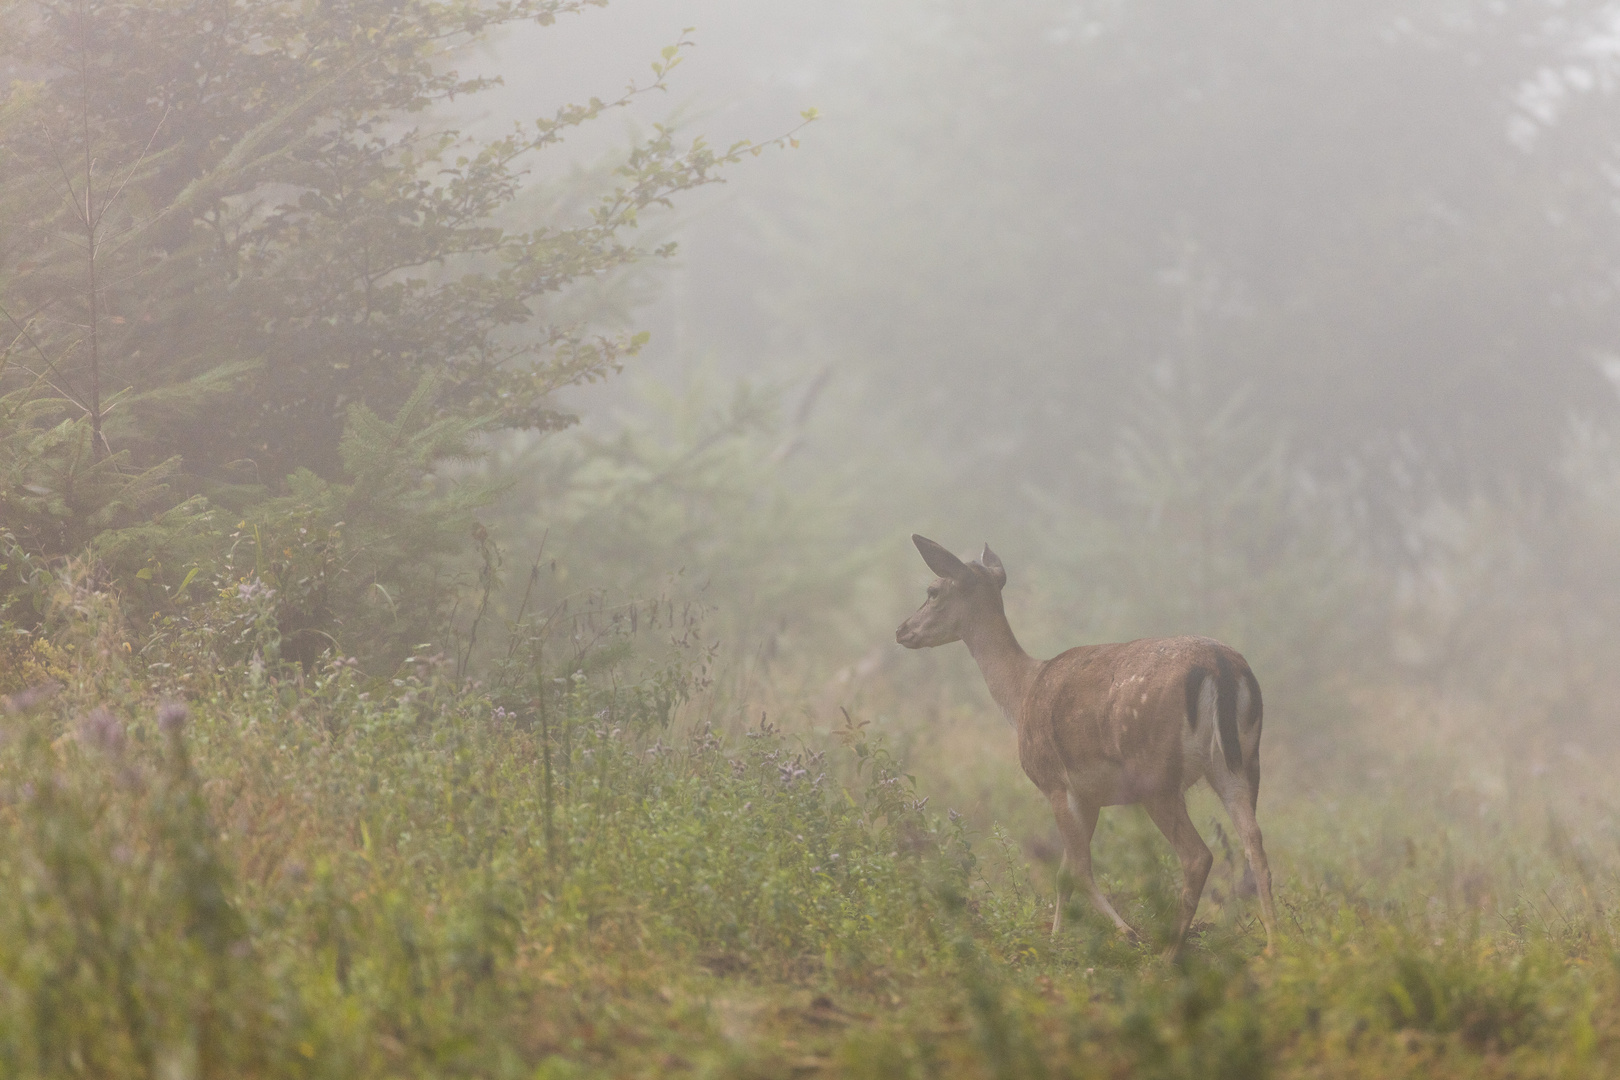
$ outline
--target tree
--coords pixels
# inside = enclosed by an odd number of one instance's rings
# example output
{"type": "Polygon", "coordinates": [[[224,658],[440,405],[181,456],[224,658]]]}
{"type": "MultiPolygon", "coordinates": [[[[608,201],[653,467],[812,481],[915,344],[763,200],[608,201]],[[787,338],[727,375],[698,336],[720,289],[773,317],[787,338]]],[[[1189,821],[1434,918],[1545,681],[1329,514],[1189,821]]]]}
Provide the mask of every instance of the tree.
{"type": "MultiPolygon", "coordinates": [[[[572,16],[604,0],[343,0],[315,5],[282,0],[7,0],[0,4],[0,162],[0,323],[0,400],[9,423],[0,522],[45,556],[72,552],[113,525],[128,526],[198,495],[235,513],[354,479],[348,470],[370,428],[344,435],[357,417],[392,418],[417,430],[450,422],[458,434],[431,445],[465,450],[467,435],[503,429],[552,430],[573,419],[552,400],[556,389],[609,375],[644,339],[556,317],[555,302],[572,284],[671,248],[642,250],[632,238],[641,213],[711,181],[751,144],[717,150],[660,126],[628,148],[607,186],[577,219],[502,225],[534,156],[586,123],[662,88],[690,40],[665,48],[650,80],[615,98],[564,106],[495,140],[474,141],[445,126],[436,109],[492,83],[455,72],[457,52],[503,25],[572,16]],[[60,478],[88,477],[71,498],[60,478]]],[[[438,463],[432,455],[409,460],[419,487],[438,463]]]]}
{"type": "Polygon", "coordinates": [[[807,370],[836,359],[863,407],[846,440],[902,427],[951,463],[944,472],[985,492],[996,513],[1008,512],[1006,476],[1058,480],[1077,450],[1098,451],[1146,370],[1199,367],[1211,385],[1252,388],[1257,417],[1282,432],[1314,471],[1331,475],[1356,458],[1385,476],[1391,463],[1454,493],[1510,475],[1545,484],[1570,411],[1613,400],[1591,357],[1612,350],[1620,240],[1611,206],[1615,60],[1604,44],[1608,3],[1496,5],[1459,0],[1317,4],[1248,0],[1238,3],[1037,3],[1009,9],[972,3],[892,4],[857,65],[830,78],[844,136],[811,162],[803,199],[777,218],[791,245],[771,298],[777,337],[805,342],[807,370]]]}

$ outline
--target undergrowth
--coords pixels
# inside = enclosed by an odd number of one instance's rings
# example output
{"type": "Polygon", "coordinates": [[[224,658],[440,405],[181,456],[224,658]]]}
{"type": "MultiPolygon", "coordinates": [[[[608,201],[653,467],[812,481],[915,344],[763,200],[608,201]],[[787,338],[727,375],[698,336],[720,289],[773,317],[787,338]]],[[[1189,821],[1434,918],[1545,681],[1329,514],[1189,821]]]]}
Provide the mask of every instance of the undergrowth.
{"type": "MultiPolygon", "coordinates": [[[[1412,792],[1394,793],[1405,813],[1302,801],[1269,809],[1283,936],[1270,958],[1230,864],[1217,870],[1192,946],[1176,964],[1120,940],[1080,906],[1053,940],[1050,883],[1006,830],[974,834],[955,810],[940,814],[872,726],[854,716],[825,744],[780,731],[764,718],[729,727],[701,719],[702,651],[676,613],[594,611],[599,634],[516,632],[507,659],[478,684],[446,657],[421,649],[389,679],[372,678],[340,656],[306,669],[265,659],[275,626],[252,615],[267,600],[248,587],[220,598],[218,651],[180,626],[147,657],[123,645],[114,600],[87,588],[58,598],[52,649],[12,651],[50,669],[58,685],[7,697],[0,751],[0,1075],[45,1077],[775,1075],[1073,1077],[1552,1075],[1601,1072],[1620,1049],[1620,957],[1613,945],[1614,878],[1601,857],[1558,827],[1457,821],[1412,792]],[[649,626],[681,643],[652,665],[624,643],[649,626]]],[[[1150,940],[1172,913],[1173,865],[1162,844],[1127,810],[1098,833],[1101,880],[1150,940]]]]}

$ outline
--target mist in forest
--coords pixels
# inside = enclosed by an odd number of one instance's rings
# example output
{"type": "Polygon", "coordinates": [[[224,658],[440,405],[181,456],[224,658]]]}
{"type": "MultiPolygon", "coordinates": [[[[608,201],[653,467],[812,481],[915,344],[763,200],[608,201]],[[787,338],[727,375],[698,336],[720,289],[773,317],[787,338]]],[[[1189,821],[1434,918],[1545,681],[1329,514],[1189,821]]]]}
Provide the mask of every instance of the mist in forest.
{"type": "MultiPolygon", "coordinates": [[[[11,220],[56,223],[9,232],[1,281],[15,326],[1,380],[38,435],[63,418],[90,417],[74,460],[143,471],[141,484],[81,484],[72,502],[51,502],[66,465],[20,433],[8,527],[23,551],[54,559],[99,536],[106,566],[161,614],[207,544],[181,529],[154,548],[129,529],[159,513],[177,529],[271,505],[336,507],[355,493],[441,485],[417,532],[384,526],[342,588],[388,626],[379,663],[442,617],[487,650],[524,601],[554,603],[582,588],[678,595],[703,607],[744,697],[791,683],[821,696],[898,695],[943,713],[986,705],[961,657],[901,658],[889,638],[926,576],[907,538],[917,531],[964,553],[989,540],[1010,568],[1009,609],[1031,652],[1151,634],[1208,633],[1244,650],[1301,746],[1327,745],[1361,718],[1401,714],[1404,734],[1488,726],[1506,762],[1536,767],[1604,743],[1620,592],[1612,554],[1620,523],[1614,90],[1620,71],[1620,15],[1607,3],[1027,3],[903,0],[796,7],[724,0],[621,0],[610,5],[526,5],[524,19],[468,23],[414,69],[327,77],[310,68],[204,117],[162,78],[75,62],[110,45],[22,4],[8,9],[12,34],[61,44],[4,56],[8,76],[53,89],[8,99],[11,220]],[[68,111],[71,72],[84,82],[83,181],[60,163],[76,151],[27,110],[68,111]],[[447,423],[404,457],[365,447],[411,416],[447,423]],[[86,249],[73,209],[83,187],[109,200],[86,249]],[[402,470],[394,487],[357,480],[385,460],[402,470]],[[281,113],[254,110],[304,85],[281,113]]],[[[314,593],[289,618],[304,662],[323,650],[344,605],[314,593]]],[[[299,37],[264,13],[258,55],[297,61],[299,37]]],[[[262,59],[230,78],[272,78],[262,59]]]]}
{"type": "Polygon", "coordinates": [[[807,651],[891,671],[880,628],[914,602],[925,573],[905,537],[918,530],[966,553],[988,538],[1010,566],[1009,610],[1033,651],[1047,655],[1075,642],[1164,633],[1212,633],[1248,651],[1295,734],[1337,729],[1348,711],[1402,711],[1381,694],[1430,702],[1403,732],[1477,725],[1488,714],[1512,762],[1559,758],[1604,741],[1617,601],[1616,256],[1613,95],[1620,66],[1620,17],[1609,4],[1350,4],[892,3],[799,8],[722,3],[616,4],[562,29],[512,33],[489,54],[511,103],[627,65],[688,25],[698,43],[669,98],[682,132],[765,137],[819,108],[797,151],[758,159],[655,224],[680,242],[679,256],[616,294],[626,318],[653,334],[631,377],[588,397],[586,429],[678,430],[740,381],[777,399],[776,427],[750,436],[777,467],[758,481],[792,505],[751,521],[743,543],[728,512],[693,526],[679,559],[758,606],[751,633],[798,634],[807,651]],[[663,421],[629,399],[638,378],[666,387],[663,421]],[[853,593],[832,578],[855,571],[871,576],[853,593]]]}
{"type": "Polygon", "coordinates": [[[836,0],[811,6],[739,0],[0,0],[0,1057],[28,1075],[1234,1075],[1600,1075],[1620,1044],[1614,703],[1620,692],[1620,7],[1618,0],[836,0]],[[1002,632],[997,599],[1029,656],[1139,638],[1209,636],[1032,662],[1002,632]]]}

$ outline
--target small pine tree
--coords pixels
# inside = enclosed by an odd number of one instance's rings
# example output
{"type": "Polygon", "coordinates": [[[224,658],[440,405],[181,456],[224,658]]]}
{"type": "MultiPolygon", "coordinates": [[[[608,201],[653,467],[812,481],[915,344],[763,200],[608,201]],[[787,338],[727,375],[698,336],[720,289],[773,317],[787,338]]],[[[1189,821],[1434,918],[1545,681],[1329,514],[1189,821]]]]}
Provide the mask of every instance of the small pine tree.
{"type": "MultiPolygon", "coordinates": [[[[252,545],[258,570],[282,580],[284,614],[301,643],[355,615],[339,597],[427,597],[464,508],[484,496],[422,496],[415,486],[480,431],[551,430],[573,421],[553,400],[556,390],[616,371],[645,338],[633,333],[604,336],[554,302],[572,283],[606,274],[669,246],[644,251],[633,239],[641,214],[682,192],[715,181],[750,145],[683,144],[665,126],[633,144],[586,212],[575,217],[510,225],[525,171],[535,155],[578,127],[664,87],[690,40],[665,48],[650,82],[519,125],[509,136],[477,141],[446,127],[435,111],[493,84],[456,73],[456,51],[522,19],[548,24],[599,0],[427,0],[320,4],[225,0],[203,18],[192,0],[0,4],[0,408],[8,419],[0,451],[0,522],[34,556],[51,559],[80,551],[88,543],[147,612],[182,594],[202,568],[177,557],[212,535],[235,569],[242,538],[213,520],[207,506],[219,505],[260,530],[252,545]],[[343,583],[289,578],[263,543],[265,529],[297,547],[282,527],[306,517],[332,530],[324,556],[342,569],[343,583]]],[[[438,603],[411,598],[402,626],[438,603]]]]}

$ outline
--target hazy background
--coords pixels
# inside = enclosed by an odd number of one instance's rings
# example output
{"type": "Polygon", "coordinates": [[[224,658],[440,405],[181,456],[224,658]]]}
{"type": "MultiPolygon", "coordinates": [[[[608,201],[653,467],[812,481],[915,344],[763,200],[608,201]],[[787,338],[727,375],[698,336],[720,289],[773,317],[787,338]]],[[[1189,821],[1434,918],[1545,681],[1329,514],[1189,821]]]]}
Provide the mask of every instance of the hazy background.
{"type": "MultiPolygon", "coordinates": [[[[0,0],[0,707],[0,798],[0,1017],[0,1042],[50,1072],[402,1070],[770,1073],[1084,1070],[1182,1075],[1470,1070],[1591,1072],[1618,1030],[1613,874],[1620,851],[1620,395],[1620,0],[1125,0],[1085,3],[894,0],[825,4],[563,0],[0,0]],[[1249,964],[1260,938],[1225,815],[1207,789],[1188,808],[1217,859],[1189,962],[1165,965],[1083,913],[1051,936],[1055,826],[963,646],[907,652],[893,638],[929,582],[912,532],[971,556],[988,540],[1006,562],[1006,612],[1031,654],[1150,635],[1211,634],[1244,652],[1265,691],[1261,819],[1278,887],[1282,956],[1249,964]]],[[[1175,860],[1140,807],[1110,807],[1097,828],[1099,883],[1140,930],[1175,911],[1175,860]]]]}
{"type": "MultiPolygon", "coordinates": [[[[1220,635],[1248,653],[1268,691],[1269,738],[1329,762],[1345,754],[1344,732],[1483,752],[1495,779],[1587,753],[1612,739],[1620,461],[1612,437],[1619,372],[1616,98],[1620,11],[1604,3],[1047,3],[887,2],[806,6],[645,0],[504,39],[480,62],[507,80],[492,114],[599,80],[605,94],[688,25],[699,44],[677,76],[667,115],[720,143],[784,131],[812,104],[824,114],[793,152],[765,154],[648,227],[680,241],[679,259],[596,287],[595,311],[654,333],[628,378],[577,395],[586,423],[519,462],[531,488],[509,525],[584,575],[634,590],[670,568],[652,535],[712,603],[729,646],[817,697],[808,714],[865,695],[899,710],[979,716],[986,740],[999,735],[964,651],[905,656],[890,636],[928,577],[906,538],[918,530],[966,553],[987,538],[1007,561],[1013,626],[1038,656],[1087,640],[1187,631],[1220,635]],[[649,522],[647,536],[577,509],[557,513],[563,475],[649,522]],[[629,473],[607,482],[568,447],[617,445],[629,473]],[[699,460],[715,467],[707,481],[681,471],[699,460]]],[[[610,140],[572,148],[571,168],[587,170],[613,151],[610,140]]],[[[546,182],[567,187],[560,156],[546,182]]]]}
{"type": "MultiPolygon", "coordinates": [[[[1031,653],[1151,634],[1210,633],[1243,650],[1266,688],[1268,738],[1302,786],[1405,751],[1469,761],[1458,782],[1499,791],[1614,752],[1620,613],[1620,321],[1620,6],[1607,2],[986,2],[915,0],[793,5],[727,0],[621,0],[547,25],[510,25],[413,73],[374,72],[238,177],[226,147],[259,147],[263,102],[326,90],[298,43],[310,33],[347,56],[351,18],[396,33],[385,5],[276,21],[250,5],[239,16],[276,40],[274,87],[259,52],[216,34],[230,106],[188,102],[192,43],[178,8],[150,11],[152,72],[102,42],[94,96],[73,96],[73,57],[4,52],[5,75],[55,78],[37,104],[20,95],[0,115],[0,147],[30,165],[1,180],[0,294],[41,333],[37,360],[87,382],[85,328],[104,320],[108,391],[135,397],[102,410],[112,435],[96,450],[79,406],[16,365],[0,373],[27,421],[0,432],[7,534],[39,569],[92,543],[148,624],[187,617],[190,569],[236,581],[253,517],[254,573],[309,589],[278,600],[277,624],[311,663],[336,640],[382,672],[424,640],[455,640],[463,666],[502,646],[500,625],[580,596],[661,597],[702,608],[715,655],[712,714],[734,724],[769,711],[815,731],[841,723],[840,706],[885,720],[918,753],[1011,751],[964,649],[906,654],[891,637],[928,578],[908,539],[918,531],[966,554],[988,539],[1009,567],[1008,613],[1031,653]],[[671,182],[672,204],[593,232],[591,210],[661,123],[689,141],[762,143],[710,186],[671,182]],[[111,247],[91,305],[52,138],[90,100],[85,160],[140,174],[115,209],[138,242],[111,247]],[[611,101],[687,34],[666,85],[515,159],[513,188],[455,156],[592,95],[611,101]],[[227,228],[178,198],[216,169],[227,228]],[[465,181],[488,196],[446,232],[439,197],[465,181]],[[414,420],[405,407],[421,378],[451,380],[414,420]],[[450,68],[503,81],[479,93],[444,80],[450,68]],[[619,348],[638,330],[651,340],[607,379],[619,348]],[[387,492],[358,534],[354,498],[387,492]],[[371,244],[391,269],[379,275],[353,257],[371,244]],[[439,126],[459,127],[468,142],[434,144],[439,126]],[[510,231],[492,248],[477,230],[492,222],[510,231]]],[[[0,615],[32,625],[49,575],[11,569],[0,615]]],[[[12,6],[13,32],[54,41],[33,7],[12,6]]]]}

